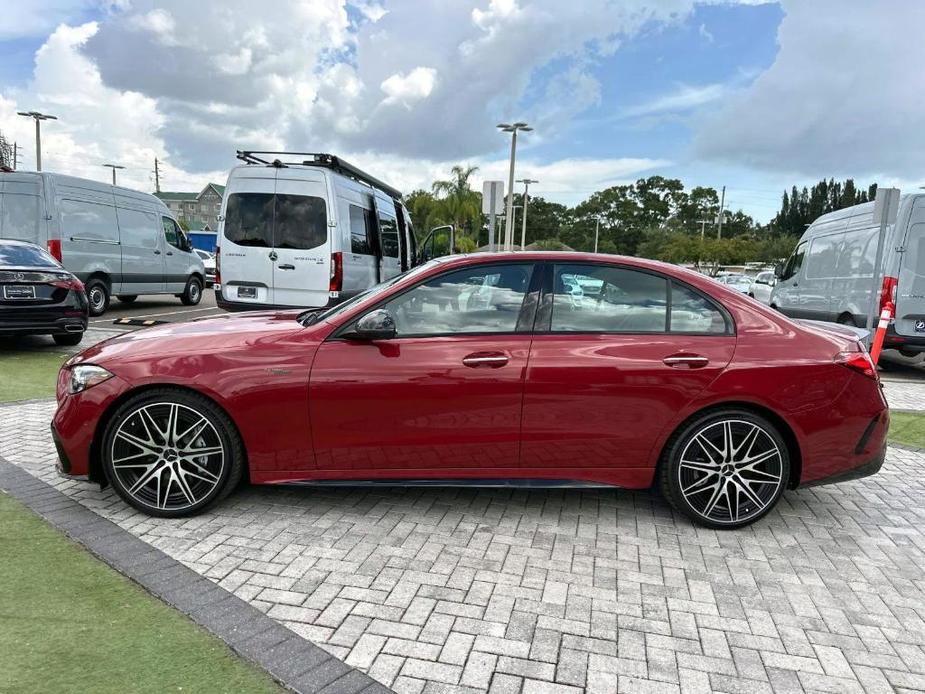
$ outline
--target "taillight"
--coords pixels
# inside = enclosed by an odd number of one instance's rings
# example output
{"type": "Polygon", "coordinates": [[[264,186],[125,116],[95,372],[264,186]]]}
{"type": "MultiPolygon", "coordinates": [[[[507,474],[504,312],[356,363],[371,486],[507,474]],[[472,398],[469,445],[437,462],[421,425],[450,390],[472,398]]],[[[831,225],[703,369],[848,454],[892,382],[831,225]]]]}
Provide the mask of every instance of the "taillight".
{"type": "Polygon", "coordinates": [[[329,288],[330,292],[340,292],[342,288],[343,278],[343,267],[342,252],[336,252],[331,255],[330,281],[329,288]]]}
{"type": "Polygon", "coordinates": [[[215,252],[215,275],[214,284],[221,286],[221,258],[220,247],[217,246],[215,252]]]}
{"type": "Polygon", "coordinates": [[[84,292],[85,288],[82,282],[74,276],[73,278],[56,280],[50,284],[55,287],[84,292]]]}
{"type": "Polygon", "coordinates": [[[898,287],[898,278],[890,276],[884,276],[879,298],[878,314],[882,312],[888,306],[892,315],[895,310],[897,289],[898,287]]]}
{"type": "Polygon", "coordinates": [[[58,262],[62,262],[62,254],[61,243],[60,239],[49,239],[47,242],[47,249],[50,255],[55,258],[58,262]]]}
{"type": "Polygon", "coordinates": [[[869,355],[866,351],[859,351],[855,352],[840,352],[835,357],[835,362],[847,368],[857,372],[865,376],[876,380],[878,376],[876,369],[869,355]]]}

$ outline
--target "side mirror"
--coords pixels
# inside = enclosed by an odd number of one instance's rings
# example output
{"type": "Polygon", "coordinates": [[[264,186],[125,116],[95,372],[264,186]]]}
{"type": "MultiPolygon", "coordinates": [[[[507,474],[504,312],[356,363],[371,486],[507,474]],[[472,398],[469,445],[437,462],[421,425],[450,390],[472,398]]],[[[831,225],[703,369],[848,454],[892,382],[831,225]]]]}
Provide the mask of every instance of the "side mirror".
{"type": "Polygon", "coordinates": [[[366,340],[386,340],[394,338],[397,332],[395,321],[391,314],[386,309],[378,309],[366,314],[357,321],[354,336],[359,339],[366,340]]]}

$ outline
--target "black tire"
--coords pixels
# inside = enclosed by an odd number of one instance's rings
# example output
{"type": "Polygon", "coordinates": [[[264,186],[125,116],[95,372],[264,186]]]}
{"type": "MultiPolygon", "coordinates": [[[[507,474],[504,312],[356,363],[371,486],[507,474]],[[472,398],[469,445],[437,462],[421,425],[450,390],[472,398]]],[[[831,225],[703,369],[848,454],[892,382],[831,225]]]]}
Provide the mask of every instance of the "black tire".
{"type": "Polygon", "coordinates": [[[64,346],[73,346],[77,345],[82,341],[84,334],[82,331],[77,333],[71,333],[55,334],[52,336],[56,344],[64,346]]]}
{"type": "Polygon", "coordinates": [[[170,388],[159,388],[142,392],[123,403],[108,421],[102,441],[101,452],[102,466],[107,479],[122,499],[138,510],[150,515],[162,517],[183,517],[198,514],[227,496],[238,484],[242,478],[245,462],[244,448],[236,429],[227,414],[212,400],[194,392],[170,388]],[[152,434],[150,425],[145,426],[140,420],[143,408],[155,428],[160,413],[168,412],[172,406],[178,406],[174,429],[180,429],[181,438],[167,441],[159,428],[152,434]],[[134,432],[153,441],[160,433],[161,438],[155,448],[160,448],[160,452],[144,452],[146,448],[130,442],[122,434],[134,432]],[[207,422],[212,429],[205,429],[185,443],[182,430],[196,415],[207,422]],[[183,451],[198,450],[203,439],[215,440],[214,448],[221,447],[222,451],[209,456],[182,455],[183,451]],[[124,455],[119,462],[138,460],[139,464],[117,466],[113,461],[117,452],[124,455]],[[131,485],[137,485],[146,474],[154,488],[145,481],[134,493],[131,485]],[[181,477],[193,496],[188,496],[175,477],[181,477]],[[165,470],[169,473],[165,492],[160,485],[165,470]],[[203,471],[209,473],[214,480],[196,474],[203,471]],[[197,497],[195,484],[201,486],[202,495],[197,497]],[[187,458],[199,458],[198,463],[187,458]],[[164,504],[159,502],[164,492],[164,504]],[[182,419],[191,412],[192,416],[182,419]]]}
{"type": "Polygon", "coordinates": [[[196,277],[190,277],[186,285],[184,292],[180,297],[182,304],[189,306],[193,306],[200,303],[202,296],[202,282],[196,277]]]}
{"type": "Polygon", "coordinates": [[[856,322],[854,318],[851,314],[844,314],[838,317],[837,322],[840,324],[853,327],[858,327],[856,322]]]}
{"type": "Polygon", "coordinates": [[[86,283],[85,289],[89,304],[89,314],[94,317],[103,315],[108,308],[110,303],[110,289],[106,282],[99,278],[93,278],[86,283]]]}
{"type": "MultiPolygon", "coordinates": [[[[658,483],[662,493],[675,510],[687,516],[697,524],[716,529],[736,529],[751,524],[770,512],[779,500],[789,480],[790,468],[789,453],[786,443],[775,425],[764,417],[749,411],[732,408],[722,408],[705,412],[691,419],[680,427],[667,442],[659,464],[658,483]],[[746,469],[745,462],[716,462],[725,458],[719,449],[708,450],[709,439],[721,432],[725,442],[725,423],[729,423],[734,461],[737,454],[735,438],[757,428],[754,441],[743,457],[751,456],[755,446],[761,446],[755,456],[768,452],[770,456],[761,470],[746,469]],[[753,492],[755,501],[741,491],[746,486],[753,492]],[[700,444],[699,435],[708,437],[706,443],[700,444]],[[765,481],[776,476],[777,482],[765,481]]],[[[760,464],[746,463],[754,468],[760,464]]],[[[743,446],[744,437],[738,445],[743,446]]]]}
{"type": "Polygon", "coordinates": [[[120,303],[130,304],[133,303],[138,299],[138,295],[120,295],[116,297],[120,303]]]}

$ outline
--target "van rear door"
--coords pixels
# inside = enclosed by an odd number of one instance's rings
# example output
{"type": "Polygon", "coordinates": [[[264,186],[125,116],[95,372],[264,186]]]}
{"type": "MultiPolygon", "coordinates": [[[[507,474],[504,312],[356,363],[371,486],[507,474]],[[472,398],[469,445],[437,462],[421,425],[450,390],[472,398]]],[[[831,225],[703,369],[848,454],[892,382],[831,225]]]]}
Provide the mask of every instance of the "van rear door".
{"type": "Polygon", "coordinates": [[[281,306],[315,307],[327,305],[330,297],[332,258],[332,245],[329,231],[326,181],[323,172],[313,169],[282,168],[277,170],[274,234],[274,251],[276,256],[273,270],[274,303],[281,306]]]}
{"type": "Polygon", "coordinates": [[[219,244],[221,252],[222,296],[228,301],[254,305],[255,308],[274,303],[273,280],[274,267],[273,230],[275,203],[276,169],[259,167],[235,169],[228,182],[224,204],[224,220],[221,224],[219,244]]]}
{"type": "Polygon", "coordinates": [[[898,282],[896,297],[896,308],[895,329],[897,334],[925,338],[925,196],[917,196],[914,202],[909,223],[906,228],[905,236],[900,244],[898,282]]]}
{"type": "Polygon", "coordinates": [[[45,247],[46,243],[46,231],[45,208],[41,175],[25,173],[0,173],[0,238],[14,239],[30,242],[45,247]]]}

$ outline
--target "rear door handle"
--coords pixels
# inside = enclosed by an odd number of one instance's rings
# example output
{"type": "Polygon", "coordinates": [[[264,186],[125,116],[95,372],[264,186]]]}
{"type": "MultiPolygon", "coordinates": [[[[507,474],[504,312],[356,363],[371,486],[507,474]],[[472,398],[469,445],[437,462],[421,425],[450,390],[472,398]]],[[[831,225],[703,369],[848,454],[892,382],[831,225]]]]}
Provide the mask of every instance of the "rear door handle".
{"type": "Polygon", "coordinates": [[[166,254],[166,255],[171,256],[173,255],[173,252],[169,251],[166,254]]]}
{"type": "Polygon", "coordinates": [[[472,368],[478,368],[482,367],[489,368],[500,368],[508,363],[509,357],[499,352],[475,352],[463,358],[462,363],[466,366],[472,368]]]}
{"type": "Polygon", "coordinates": [[[157,255],[161,254],[161,251],[159,250],[154,250],[154,254],[158,254],[157,255]]]}
{"type": "Polygon", "coordinates": [[[705,366],[709,363],[709,359],[705,356],[692,354],[676,354],[664,358],[662,363],[675,368],[701,368],[705,366]]]}
{"type": "Polygon", "coordinates": [[[294,270],[295,266],[291,264],[283,264],[276,267],[281,270],[294,270]]]}

